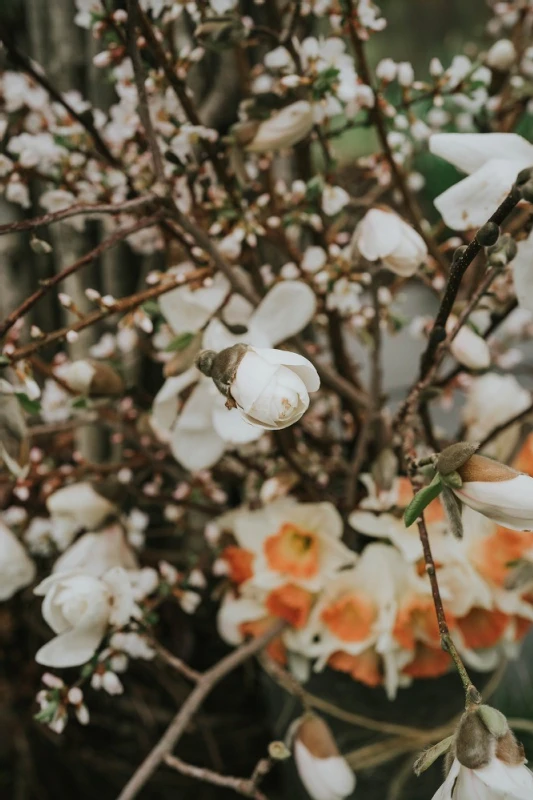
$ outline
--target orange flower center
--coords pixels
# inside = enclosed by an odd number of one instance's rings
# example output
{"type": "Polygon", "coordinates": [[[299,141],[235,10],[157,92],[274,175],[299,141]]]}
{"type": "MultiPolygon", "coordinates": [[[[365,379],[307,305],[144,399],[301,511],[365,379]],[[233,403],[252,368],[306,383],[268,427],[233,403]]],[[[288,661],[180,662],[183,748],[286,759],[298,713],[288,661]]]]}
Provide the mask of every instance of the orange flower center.
{"type": "MultiPolygon", "coordinates": [[[[256,638],[267,632],[275,624],[275,620],[270,617],[266,617],[262,619],[241,623],[239,630],[244,638],[256,638]]],[[[266,652],[273,660],[282,665],[285,665],[287,661],[286,649],[281,636],[273,639],[266,648],[266,652]]]]}
{"type": "Polygon", "coordinates": [[[270,536],[264,541],[264,551],[268,565],[271,569],[298,579],[306,579],[314,577],[319,571],[319,559],[320,549],[318,540],[315,534],[292,523],[285,523],[280,528],[277,533],[270,536]]]}
{"type": "Polygon", "coordinates": [[[448,653],[444,652],[439,648],[430,647],[421,642],[417,642],[415,650],[415,655],[412,661],[402,669],[403,674],[407,675],[413,678],[432,678],[441,676],[447,672],[451,663],[451,659],[448,653]]]}
{"type": "Polygon", "coordinates": [[[240,584],[247,580],[253,576],[252,564],[255,556],[252,552],[234,545],[230,545],[225,548],[222,554],[222,558],[227,562],[229,569],[229,579],[236,584],[240,584]]]}
{"type": "MultiPolygon", "coordinates": [[[[421,639],[429,644],[440,646],[440,634],[432,598],[417,595],[410,598],[397,614],[393,631],[393,636],[404,649],[411,650],[415,648],[417,640],[421,639]]],[[[454,620],[448,612],[447,617],[449,627],[453,628],[454,620]]]]}
{"type": "Polygon", "coordinates": [[[372,626],[376,617],[376,612],[373,604],[354,592],[344,596],[324,609],[321,615],[321,619],[329,630],[339,639],[346,642],[356,642],[365,640],[370,635],[372,626]]]}
{"type": "Polygon", "coordinates": [[[503,586],[512,563],[523,557],[533,546],[533,532],[521,532],[498,527],[494,533],[482,539],[471,548],[471,559],[475,567],[489,581],[499,586],[503,586]]]}
{"type": "Polygon", "coordinates": [[[311,593],[299,587],[289,583],[270,592],[266,599],[266,608],[272,616],[282,618],[296,628],[300,628],[304,627],[307,621],[312,603],[313,597],[311,593]]]}
{"type": "Polygon", "coordinates": [[[466,646],[470,648],[488,648],[498,643],[502,637],[509,623],[510,617],[502,612],[497,610],[487,610],[479,608],[473,608],[467,615],[456,620],[458,626],[463,636],[466,646]]]}
{"type": "Polygon", "coordinates": [[[328,663],[331,668],[348,673],[355,679],[371,687],[375,687],[381,684],[383,680],[380,657],[373,648],[369,648],[359,655],[351,655],[342,651],[336,651],[329,658],[328,663]]]}

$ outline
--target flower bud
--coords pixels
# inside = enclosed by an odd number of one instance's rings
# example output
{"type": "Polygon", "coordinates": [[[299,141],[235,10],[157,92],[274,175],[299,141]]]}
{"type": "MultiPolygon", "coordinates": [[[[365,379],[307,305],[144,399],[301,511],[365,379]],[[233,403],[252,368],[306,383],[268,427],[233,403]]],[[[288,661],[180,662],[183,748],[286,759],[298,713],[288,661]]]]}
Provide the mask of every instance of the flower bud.
{"type": "Polygon", "coordinates": [[[310,362],[301,356],[285,351],[270,349],[259,349],[248,347],[238,364],[229,390],[229,394],[244,417],[251,424],[271,430],[282,429],[291,425],[300,419],[309,406],[309,392],[318,391],[320,382],[317,372],[310,362]]]}
{"type": "Polygon", "coordinates": [[[461,487],[454,489],[455,494],[461,502],[505,527],[515,530],[526,531],[533,530],[533,478],[498,462],[480,455],[473,455],[457,470],[463,482],[461,487]]]}
{"type": "Polygon", "coordinates": [[[476,235],[476,238],[483,247],[493,246],[497,241],[500,234],[500,228],[496,223],[489,221],[482,226],[478,231],[476,235]]]}
{"type": "Polygon", "coordinates": [[[355,776],[345,759],[340,754],[332,734],[326,723],[319,717],[313,714],[308,714],[296,721],[293,744],[295,762],[301,780],[310,796],[314,800],[339,800],[352,794],[354,790],[356,781],[355,776]]]}
{"type": "MultiPolygon", "coordinates": [[[[490,349],[484,338],[479,335],[470,327],[466,324],[463,324],[453,339],[450,346],[450,351],[459,363],[472,370],[478,370],[487,369],[490,365],[491,360],[490,349]]],[[[446,329],[447,333],[451,333],[454,328],[457,321],[455,317],[451,316],[447,320],[446,329]]]]}
{"type": "Polygon", "coordinates": [[[479,447],[479,443],[469,442],[459,442],[446,448],[440,453],[436,462],[436,468],[438,472],[444,475],[457,471],[461,467],[472,457],[479,447]]]}
{"type": "Polygon", "coordinates": [[[83,359],[61,366],[57,371],[58,376],[74,391],[91,397],[118,396],[124,392],[124,382],[117,372],[107,364],[91,359],[83,359]]]}
{"type": "Polygon", "coordinates": [[[352,256],[356,259],[359,255],[371,262],[380,261],[384,267],[403,277],[411,277],[424,261],[427,255],[427,249],[423,240],[418,233],[393,212],[388,210],[375,208],[367,212],[356,228],[352,238],[351,245],[352,256]]]}
{"type": "Polygon", "coordinates": [[[517,247],[516,243],[510,234],[503,234],[495,244],[487,249],[487,260],[489,265],[496,268],[504,268],[508,263],[514,259],[517,253],[517,247]]]}
{"type": "Polygon", "coordinates": [[[486,64],[490,67],[502,71],[506,71],[510,69],[514,63],[517,56],[516,49],[512,41],[508,39],[501,39],[493,44],[486,56],[486,64]]]}

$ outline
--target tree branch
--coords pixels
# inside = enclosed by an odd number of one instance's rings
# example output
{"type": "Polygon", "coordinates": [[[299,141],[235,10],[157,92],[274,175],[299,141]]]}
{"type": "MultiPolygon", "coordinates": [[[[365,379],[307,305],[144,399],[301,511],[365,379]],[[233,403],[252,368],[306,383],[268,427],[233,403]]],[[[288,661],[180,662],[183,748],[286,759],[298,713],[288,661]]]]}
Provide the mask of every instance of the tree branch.
{"type": "Polygon", "coordinates": [[[190,694],[158,743],[148,755],[119,795],[118,800],[131,800],[135,797],[179,741],[191,719],[216,684],[245,661],[260,651],[273,639],[281,633],[286,623],[280,621],[268,631],[262,635],[242,645],[224,658],[213,667],[203,674],[196,686],[190,694]]]}
{"type": "Polygon", "coordinates": [[[189,764],[176,757],[171,755],[166,755],[164,760],[167,765],[182,774],[217,786],[230,789],[243,796],[257,800],[267,800],[266,796],[258,789],[257,784],[259,782],[252,777],[248,779],[222,775],[207,768],[200,767],[189,764]]]}

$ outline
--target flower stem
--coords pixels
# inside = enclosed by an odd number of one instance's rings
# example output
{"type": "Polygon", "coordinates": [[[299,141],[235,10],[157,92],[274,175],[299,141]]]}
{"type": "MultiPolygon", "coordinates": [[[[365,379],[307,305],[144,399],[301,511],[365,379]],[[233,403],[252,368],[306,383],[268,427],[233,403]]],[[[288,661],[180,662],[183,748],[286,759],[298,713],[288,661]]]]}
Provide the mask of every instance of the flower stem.
{"type": "MultiPolygon", "coordinates": [[[[427,528],[423,513],[417,523],[425,561],[426,571],[430,581],[434,606],[436,613],[441,640],[441,648],[450,654],[461,679],[465,692],[465,708],[481,703],[481,695],[473,684],[451,637],[442,601],[437,577],[435,564],[429,540],[427,528]]],[[[415,492],[417,488],[413,483],[413,489],[415,492]]]]}

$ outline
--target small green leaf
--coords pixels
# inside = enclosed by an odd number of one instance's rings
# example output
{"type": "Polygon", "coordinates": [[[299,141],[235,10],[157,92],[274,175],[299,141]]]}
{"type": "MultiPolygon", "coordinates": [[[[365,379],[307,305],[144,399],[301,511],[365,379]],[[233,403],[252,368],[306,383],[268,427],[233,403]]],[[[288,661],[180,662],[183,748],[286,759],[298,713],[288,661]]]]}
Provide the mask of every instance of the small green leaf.
{"type": "Polygon", "coordinates": [[[88,406],[87,398],[85,397],[78,397],[72,401],[71,406],[72,408],[81,409],[86,409],[88,406]]]}
{"type": "Polygon", "coordinates": [[[427,506],[439,495],[443,487],[440,475],[436,474],[430,484],[419,491],[415,496],[404,512],[404,520],[406,527],[410,527],[422,513],[427,506]]]}
{"type": "Polygon", "coordinates": [[[437,758],[446,753],[450,748],[453,742],[454,736],[451,735],[423,752],[417,759],[413,767],[415,773],[417,777],[431,766],[437,758]]]}
{"type": "Polygon", "coordinates": [[[31,414],[37,414],[40,412],[41,408],[40,402],[36,400],[31,400],[26,394],[21,392],[17,392],[16,395],[21,405],[24,410],[31,414]]]}
{"type": "Polygon", "coordinates": [[[463,482],[461,477],[459,473],[455,471],[445,474],[441,474],[441,478],[444,484],[445,484],[453,489],[458,489],[462,487],[463,482]]]}
{"type": "Polygon", "coordinates": [[[39,722],[43,723],[48,724],[53,720],[57,710],[57,703],[50,703],[43,709],[34,715],[34,719],[39,722]]]}
{"type": "Polygon", "coordinates": [[[160,314],[160,308],[158,304],[155,300],[149,300],[142,304],[142,308],[145,313],[151,316],[160,314]]]}
{"type": "Polygon", "coordinates": [[[194,333],[185,332],[185,333],[180,334],[174,339],[171,342],[165,349],[168,352],[172,352],[184,350],[191,343],[194,338],[194,333]]]}

